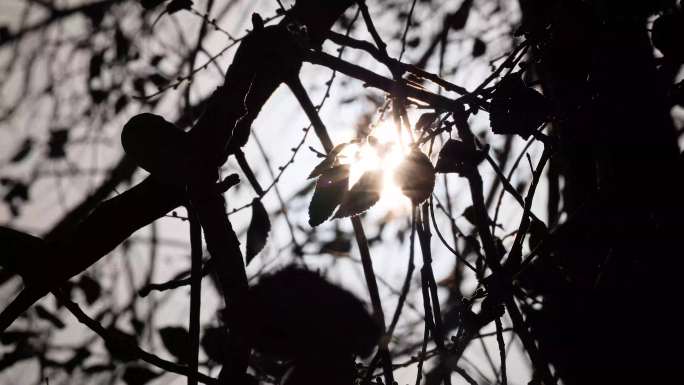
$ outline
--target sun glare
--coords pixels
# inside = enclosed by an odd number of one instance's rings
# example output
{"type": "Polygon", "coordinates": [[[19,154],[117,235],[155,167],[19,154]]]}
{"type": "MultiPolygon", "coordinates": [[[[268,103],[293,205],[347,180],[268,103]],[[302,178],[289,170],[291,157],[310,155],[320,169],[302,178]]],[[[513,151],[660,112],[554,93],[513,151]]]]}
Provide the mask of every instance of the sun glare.
{"type": "Polygon", "coordinates": [[[400,163],[410,151],[409,143],[411,143],[411,139],[406,131],[402,130],[401,140],[395,125],[390,118],[376,125],[370,134],[368,140],[361,144],[353,144],[346,147],[341,153],[342,157],[346,159],[346,163],[350,164],[350,172],[349,181],[350,187],[354,185],[366,171],[383,170],[382,188],[378,204],[390,210],[408,210],[411,206],[410,200],[404,195],[394,179],[395,172],[400,163]]]}

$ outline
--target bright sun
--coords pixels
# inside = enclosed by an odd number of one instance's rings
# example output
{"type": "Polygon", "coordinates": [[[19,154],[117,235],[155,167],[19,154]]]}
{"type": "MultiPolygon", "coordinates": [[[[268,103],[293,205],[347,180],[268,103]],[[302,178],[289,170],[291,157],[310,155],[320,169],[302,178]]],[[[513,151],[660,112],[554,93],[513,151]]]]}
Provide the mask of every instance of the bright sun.
{"type": "Polygon", "coordinates": [[[349,187],[354,185],[366,171],[383,170],[382,188],[378,204],[392,210],[399,210],[410,209],[411,205],[410,200],[404,195],[394,179],[395,171],[410,149],[409,144],[411,140],[407,131],[402,129],[402,136],[400,140],[395,124],[390,119],[385,119],[375,126],[369,136],[369,141],[362,144],[353,144],[346,147],[340,154],[345,163],[350,163],[349,187]]]}

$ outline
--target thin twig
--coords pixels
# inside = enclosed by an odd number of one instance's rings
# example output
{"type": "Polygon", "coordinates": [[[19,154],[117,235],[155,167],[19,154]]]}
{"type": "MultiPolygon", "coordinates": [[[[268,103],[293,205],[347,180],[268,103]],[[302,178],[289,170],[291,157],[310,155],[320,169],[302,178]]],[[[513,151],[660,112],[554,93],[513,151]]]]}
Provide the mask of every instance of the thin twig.
{"type": "MultiPolygon", "coordinates": [[[[190,346],[191,350],[189,366],[192,373],[196,373],[198,368],[198,359],[200,344],[200,319],[201,297],[202,269],[202,243],[201,226],[198,218],[191,207],[188,207],[188,215],[190,219],[191,264],[191,278],[190,313],[189,326],[190,346]]],[[[198,380],[195,375],[188,376],[188,385],[197,385],[198,380]]]]}
{"type": "Polygon", "coordinates": [[[500,358],[501,372],[501,385],[507,385],[506,355],[506,351],[505,344],[503,337],[503,329],[501,319],[498,317],[494,319],[496,327],[496,336],[500,358]]]}
{"type": "MultiPolygon", "coordinates": [[[[116,339],[101,324],[90,317],[74,302],[70,299],[68,295],[61,290],[54,290],[53,293],[63,304],[78,320],[96,333],[106,341],[108,341],[115,346],[122,346],[132,355],[150,364],[160,368],[168,372],[176,373],[187,377],[192,375],[189,368],[165,360],[140,348],[137,345],[116,339]]],[[[198,380],[205,384],[218,384],[217,380],[201,373],[196,373],[198,380]]]]}

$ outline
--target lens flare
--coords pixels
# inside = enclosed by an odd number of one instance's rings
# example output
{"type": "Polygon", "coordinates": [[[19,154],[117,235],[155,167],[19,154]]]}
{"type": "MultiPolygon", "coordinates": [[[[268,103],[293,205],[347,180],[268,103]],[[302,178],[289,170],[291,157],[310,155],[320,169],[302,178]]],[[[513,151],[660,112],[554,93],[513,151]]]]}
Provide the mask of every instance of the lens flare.
{"type": "Polygon", "coordinates": [[[350,164],[350,186],[354,185],[366,171],[379,170],[383,171],[382,189],[378,205],[390,210],[404,211],[410,209],[411,205],[410,201],[401,191],[394,178],[395,171],[410,150],[411,138],[407,131],[403,129],[400,137],[395,124],[390,120],[384,120],[374,127],[367,140],[362,143],[349,145],[340,154],[344,162],[350,164]]]}

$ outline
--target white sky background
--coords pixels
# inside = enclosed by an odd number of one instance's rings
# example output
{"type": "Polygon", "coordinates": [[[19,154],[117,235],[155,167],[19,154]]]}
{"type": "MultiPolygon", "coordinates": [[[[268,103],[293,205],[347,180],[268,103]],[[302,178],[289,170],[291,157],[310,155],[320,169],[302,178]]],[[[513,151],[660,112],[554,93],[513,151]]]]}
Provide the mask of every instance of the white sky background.
{"type": "MultiPolygon", "coordinates": [[[[13,219],[4,205],[0,205],[0,223],[36,234],[44,233],[68,208],[76,204],[103,179],[103,173],[92,176],[68,178],[45,177],[33,186],[31,204],[25,206],[21,217],[13,219]]],[[[263,144],[274,168],[287,162],[308,121],[288,90],[282,86],[268,102],[254,124],[255,133],[263,144]]],[[[447,80],[473,90],[489,73],[490,69],[484,62],[472,63],[469,58],[472,36],[479,36],[488,42],[488,57],[493,58],[505,53],[508,47],[504,20],[486,20],[476,12],[472,15],[465,33],[454,33],[451,37],[464,43],[452,45],[447,62],[460,64],[456,74],[447,80]],[[489,32],[482,37],[482,31],[491,28],[489,32]]],[[[377,90],[363,90],[360,82],[338,75],[332,90],[333,98],[327,102],[321,113],[335,143],[352,139],[360,115],[373,107],[361,98],[356,103],[338,104],[341,99],[363,92],[381,95],[377,90]]],[[[106,168],[118,159],[122,150],[119,143],[120,130],[129,117],[141,112],[131,107],[88,139],[101,145],[74,145],[68,148],[68,162],[83,169],[106,168]]],[[[45,122],[44,104],[25,106],[24,113],[13,121],[0,123],[0,175],[28,176],[29,168],[5,167],[5,161],[27,134],[32,133],[39,138],[45,138],[46,128],[56,122],[45,122]]],[[[188,225],[176,218],[162,218],[156,222],[157,232],[162,242],[157,251],[160,258],[154,282],[164,282],[189,265],[188,225]]],[[[404,213],[397,216],[388,225],[384,242],[371,249],[376,273],[396,288],[401,287],[409,248],[394,241],[393,232],[408,220],[404,213]]],[[[309,265],[327,269],[329,278],[367,301],[367,291],[354,245],[351,259],[326,256],[305,256],[309,265]]],[[[318,160],[307,146],[321,149],[312,130],[293,167],[288,168],[278,186],[285,200],[305,185],[306,177],[318,160]]],[[[120,250],[116,250],[89,270],[115,292],[122,305],[130,294],[130,287],[120,250]]],[[[278,254],[279,248],[288,244],[290,237],[284,220],[274,221],[268,248],[249,265],[248,274],[253,275],[266,264],[269,269],[287,264],[291,259],[287,251],[278,254]]],[[[250,26],[250,15],[254,10],[264,16],[273,15],[276,5],[275,0],[239,1],[227,19],[219,21],[220,26],[238,37],[250,26]]],[[[186,325],[189,305],[186,289],[180,289],[165,302],[154,321],[156,327],[167,325],[186,325]]],[[[150,250],[146,243],[151,233],[149,226],[135,233],[129,254],[134,280],[140,286],[150,250]]],[[[319,100],[330,74],[330,70],[304,65],[301,76],[314,101],[319,100]]],[[[0,384],[36,383],[36,364],[25,361],[0,374],[0,384]]],[[[517,340],[508,360],[509,384],[525,384],[529,379],[526,357],[520,355],[517,340]]],[[[438,281],[448,276],[454,263],[453,256],[433,237],[434,268],[438,281]]],[[[195,100],[211,91],[221,80],[212,66],[208,70],[200,72],[193,82],[192,95],[195,100]]],[[[471,204],[465,180],[451,174],[449,178],[455,215],[471,204]]],[[[380,14],[372,1],[367,1],[381,33],[388,38],[404,26],[389,14],[380,14]]],[[[265,187],[271,181],[254,141],[250,140],[245,149],[249,161],[258,171],[258,178],[265,187]]],[[[14,25],[23,5],[17,0],[1,0],[0,5],[0,24],[14,25]]],[[[203,321],[216,323],[214,310],[218,304],[211,285],[205,279],[203,305],[203,321]]],[[[226,197],[230,208],[250,202],[254,195],[247,181],[243,178],[242,188],[231,190],[226,197]]],[[[172,121],[179,111],[176,100],[183,92],[168,90],[157,112],[172,121]]],[[[500,222],[510,231],[519,220],[520,210],[506,195],[500,222]]],[[[384,67],[358,51],[346,50],[345,59],[388,76],[384,67]]],[[[367,235],[372,236],[378,230],[373,223],[384,216],[394,203],[381,201],[367,216],[367,235]]],[[[478,341],[472,343],[465,356],[491,378],[491,373],[478,341]]],[[[199,29],[198,18],[180,11],[176,18],[184,27],[185,38],[192,42],[199,29]]],[[[307,198],[290,202],[291,220],[307,227],[307,198]]],[[[155,28],[160,39],[172,45],[178,38],[169,17],[164,17],[155,28]]],[[[89,335],[80,324],[70,322],[70,327],[57,333],[55,338],[74,341],[89,335]]],[[[227,43],[226,37],[214,31],[203,45],[211,54],[220,51],[227,43]]],[[[419,32],[430,36],[441,27],[441,20],[428,20],[418,12],[414,18],[422,22],[419,32]]],[[[379,284],[388,323],[397,300],[387,288],[379,284]]],[[[238,234],[245,229],[250,217],[250,209],[230,217],[238,234]]],[[[533,212],[544,213],[546,187],[542,178],[533,212]]],[[[476,132],[488,129],[487,114],[481,113],[470,121],[476,132]]],[[[415,382],[415,367],[399,371],[397,380],[402,384],[415,382]]],[[[165,375],[152,384],[183,384],[185,380],[175,375],[165,375]]],[[[270,213],[280,207],[273,191],[263,201],[270,213]]],[[[530,169],[523,160],[514,180],[529,179],[530,169]]],[[[494,337],[486,342],[494,361],[498,364],[498,352],[494,337]]],[[[370,41],[360,19],[354,36],[370,41]]],[[[418,247],[413,288],[419,285],[420,254],[418,247]]],[[[46,170],[65,171],[71,166],[63,164],[44,164],[46,170]]],[[[159,49],[159,43],[140,41],[141,51],[159,49]]],[[[405,61],[415,60],[424,47],[420,46],[414,53],[410,48],[405,55],[405,61]]],[[[419,315],[407,306],[403,313],[407,321],[417,320],[419,315]]],[[[488,182],[494,177],[493,171],[484,163],[480,170],[488,182]]],[[[391,41],[388,48],[391,56],[398,56],[400,47],[397,41],[391,41]]],[[[152,340],[156,353],[165,358],[171,358],[156,340],[152,340]]],[[[494,147],[503,143],[503,138],[489,134],[486,139],[494,147]]],[[[443,12],[455,10],[460,2],[444,1],[443,12]]],[[[12,98],[12,88],[0,89],[0,99],[12,98]]],[[[417,293],[409,300],[422,311],[421,296],[417,293]]],[[[230,54],[217,62],[224,71],[230,61],[230,54]]],[[[530,154],[536,163],[541,149],[533,145],[530,154]]],[[[7,303],[12,293],[6,290],[1,293],[2,303],[7,303]]],[[[464,358],[459,364],[477,377],[464,358]]],[[[7,59],[7,50],[0,50],[0,63],[7,59]]],[[[73,127],[75,132],[88,133],[88,127],[73,127]]],[[[340,223],[342,229],[352,232],[347,220],[340,223]]],[[[323,224],[332,238],[333,223],[323,224]]],[[[68,63],[75,68],[88,64],[83,61],[68,63]]],[[[328,43],[323,47],[332,54],[336,46],[328,43]]],[[[458,375],[453,375],[454,384],[465,383],[458,375]]],[[[204,9],[204,1],[196,1],[195,9],[204,9]]],[[[458,219],[459,226],[469,228],[465,219],[458,219]]],[[[519,150],[525,143],[516,139],[515,148],[519,150]]],[[[235,171],[237,167],[231,160],[226,167],[235,171]]],[[[139,171],[136,180],[144,179],[145,171],[139,171]]],[[[204,63],[207,57],[200,55],[196,63],[204,63]]],[[[430,63],[428,70],[436,71],[436,63],[430,63]]],[[[445,233],[448,224],[444,220],[440,225],[445,233]]],[[[45,298],[43,303],[52,304],[53,298],[45,298]]],[[[438,187],[437,192],[443,200],[443,190],[438,187]]],[[[63,5],[80,1],[61,1],[63,5]]],[[[216,10],[224,1],[217,0],[216,10]]],[[[70,27],[78,31],[79,23],[70,27]]],[[[91,314],[98,309],[86,309],[91,314]]],[[[422,324],[416,331],[422,334],[422,324]]],[[[442,290],[440,299],[447,296],[442,290]]],[[[407,12],[411,1],[406,1],[407,12]]]]}

